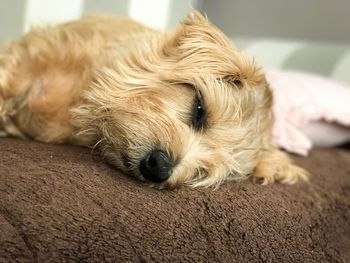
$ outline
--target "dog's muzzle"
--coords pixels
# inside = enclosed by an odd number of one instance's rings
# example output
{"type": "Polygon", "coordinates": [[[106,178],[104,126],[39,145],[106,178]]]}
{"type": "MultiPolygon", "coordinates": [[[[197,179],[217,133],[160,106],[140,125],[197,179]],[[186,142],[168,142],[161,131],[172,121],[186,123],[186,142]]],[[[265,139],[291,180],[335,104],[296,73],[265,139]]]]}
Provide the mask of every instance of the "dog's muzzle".
{"type": "Polygon", "coordinates": [[[159,150],[155,150],[151,152],[140,162],[139,171],[146,180],[157,183],[161,183],[165,181],[169,178],[171,169],[172,169],[173,165],[170,160],[169,156],[163,151],[159,150]]]}

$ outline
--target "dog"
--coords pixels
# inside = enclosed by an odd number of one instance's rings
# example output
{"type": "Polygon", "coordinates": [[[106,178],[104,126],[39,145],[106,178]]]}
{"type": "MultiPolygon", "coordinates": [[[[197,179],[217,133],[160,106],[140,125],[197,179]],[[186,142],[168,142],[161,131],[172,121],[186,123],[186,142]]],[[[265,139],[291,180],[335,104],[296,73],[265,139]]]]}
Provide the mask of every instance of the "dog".
{"type": "Polygon", "coordinates": [[[50,143],[82,145],[99,149],[105,160],[124,173],[130,174],[160,188],[187,185],[193,187],[216,187],[226,180],[239,180],[251,178],[265,184],[277,181],[290,184],[307,179],[307,172],[292,163],[288,157],[271,143],[271,133],[273,118],[271,109],[273,97],[263,71],[252,59],[235,47],[224,34],[197,11],[192,10],[184,21],[171,33],[158,32],[126,18],[102,16],[93,16],[56,26],[34,28],[27,34],[3,48],[0,54],[0,131],[3,136],[13,136],[50,143]]]}

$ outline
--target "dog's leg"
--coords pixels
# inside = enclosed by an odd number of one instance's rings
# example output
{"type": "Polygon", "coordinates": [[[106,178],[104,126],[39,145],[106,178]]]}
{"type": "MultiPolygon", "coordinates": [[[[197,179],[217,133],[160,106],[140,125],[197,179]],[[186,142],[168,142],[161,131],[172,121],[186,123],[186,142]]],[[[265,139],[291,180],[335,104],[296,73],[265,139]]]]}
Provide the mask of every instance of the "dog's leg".
{"type": "MultiPolygon", "coordinates": [[[[12,42],[10,46],[0,51],[0,136],[11,136],[23,138],[32,138],[36,140],[47,142],[60,143],[68,141],[72,136],[74,128],[71,123],[70,109],[78,100],[83,87],[87,87],[91,76],[90,69],[89,58],[86,59],[84,46],[80,47],[80,53],[70,51],[73,44],[69,43],[65,45],[47,35],[45,31],[38,30],[28,34],[16,41],[12,42]]],[[[58,29],[58,33],[63,33],[58,29]]]]}
{"type": "Polygon", "coordinates": [[[274,182],[279,182],[289,184],[293,184],[301,180],[307,181],[308,177],[308,173],[303,169],[293,164],[287,155],[287,154],[275,148],[271,148],[262,154],[260,161],[256,167],[253,173],[253,178],[258,180],[262,182],[262,184],[266,184],[274,182]]]}
{"type": "Polygon", "coordinates": [[[23,138],[25,137],[21,131],[16,127],[11,118],[13,116],[16,114],[16,110],[14,106],[14,99],[21,91],[19,86],[15,84],[16,80],[15,76],[15,72],[18,71],[19,64],[22,51],[21,48],[12,45],[0,52],[0,137],[5,137],[9,135],[23,138]]]}

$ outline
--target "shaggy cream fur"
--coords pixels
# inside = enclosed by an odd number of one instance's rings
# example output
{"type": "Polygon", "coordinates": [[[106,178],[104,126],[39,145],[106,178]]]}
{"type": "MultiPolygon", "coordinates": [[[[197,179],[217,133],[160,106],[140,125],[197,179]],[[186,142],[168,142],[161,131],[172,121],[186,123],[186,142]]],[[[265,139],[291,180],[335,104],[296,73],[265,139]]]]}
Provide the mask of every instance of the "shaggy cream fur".
{"type": "Polygon", "coordinates": [[[192,186],[217,186],[225,180],[233,179],[240,180],[251,176],[262,179],[263,183],[278,181],[285,183],[294,183],[300,179],[306,179],[306,172],[292,164],[286,155],[271,145],[272,95],[262,70],[248,57],[232,45],[229,39],[198,12],[192,10],[186,20],[173,32],[166,34],[152,30],[126,18],[108,17],[87,17],[77,21],[53,27],[37,28],[3,49],[0,54],[0,129],[3,135],[16,136],[52,143],[68,143],[100,148],[105,159],[122,171],[143,179],[139,164],[151,151],[158,150],[165,154],[171,168],[165,181],[156,185],[163,187],[172,187],[184,184],[192,186]]]}

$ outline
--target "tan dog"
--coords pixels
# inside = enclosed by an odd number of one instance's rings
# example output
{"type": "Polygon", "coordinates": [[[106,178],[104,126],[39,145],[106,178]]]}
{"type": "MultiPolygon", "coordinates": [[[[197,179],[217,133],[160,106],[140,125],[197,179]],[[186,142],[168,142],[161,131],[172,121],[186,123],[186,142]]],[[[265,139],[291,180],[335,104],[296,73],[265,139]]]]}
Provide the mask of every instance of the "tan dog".
{"type": "Polygon", "coordinates": [[[228,179],[261,178],[263,183],[278,181],[285,183],[294,183],[300,179],[306,179],[306,172],[291,163],[287,156],[270,144],[272,117],[271,109],[272,95],[262,71],[253,61],[233,46],[228,38],[196,11],[192,11],[187,18],[173,33],[165,34],[154,31],[128,19],[108,17],[88,17],[78,21],[54,27],[36,28],[18,40],[13,42],[0,53],[0,130],[3,135],[17,136],[52,143],[69,143],[91,147],[98,146],[106,160],[122,171],[162,186],[173,187],[182,184],[193,186],[216,186],[228,179]]]}

